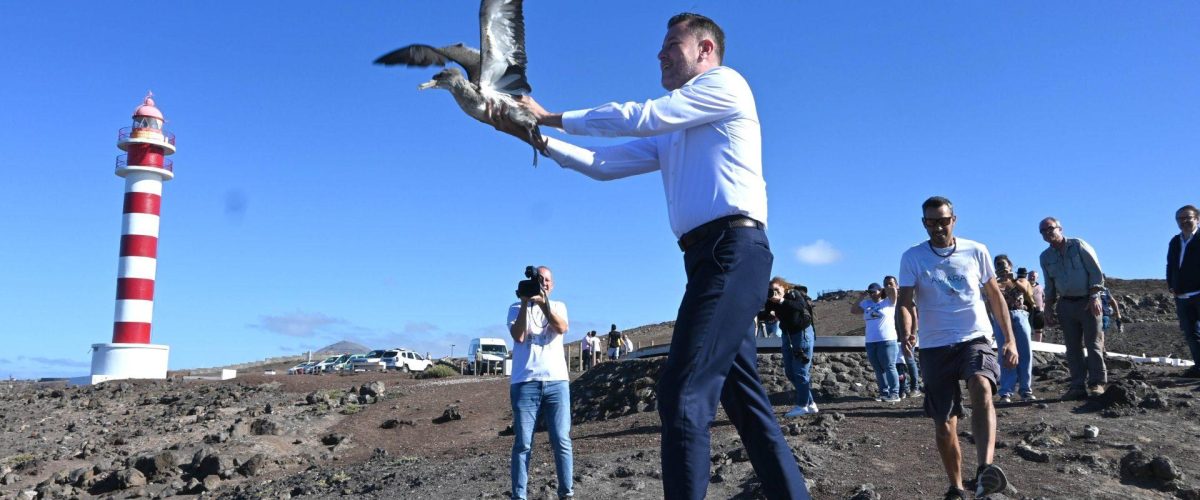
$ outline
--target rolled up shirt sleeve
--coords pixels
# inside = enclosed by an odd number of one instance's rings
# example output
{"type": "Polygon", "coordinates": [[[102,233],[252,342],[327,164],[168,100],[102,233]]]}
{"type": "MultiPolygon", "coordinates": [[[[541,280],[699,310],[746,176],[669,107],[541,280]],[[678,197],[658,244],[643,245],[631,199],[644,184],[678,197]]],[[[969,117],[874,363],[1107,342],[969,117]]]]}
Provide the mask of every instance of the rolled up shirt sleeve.
{"type": "Polygon", "coordinates": [[[1084,267],[1088,274],[1088,282],[1089,290],[1100,289],[1104,288],[1104,276],[1099,264],[1098,259],[1094,250],[1088,243],[1082,240],[1078,240],[1080,249],[1080,256],[1084,267]]]}
{"type": "Polygon", "coordinates": [[[562,116],[564,130],[573,135],[585,135],[609,137],[627,136],[646,137],[668,133],[723,119],[739,112],[739,104],[752,97],[748,84],[733,71],[724,71],[720,68],[699,76],[692,82],[659,98],[642,102],[610,103],[591,109],[565,112],[562,116]]]}
{"type": "Polygon", "coordinates": [[[655,171],[660,168],[655,141],[650,138],[639,139],[618,145],[589,148],[575,145],[552,137],[548,139],[547,149],[551,158],[564,168],[571,169],[598,180],[612,180],[655,171]]]}

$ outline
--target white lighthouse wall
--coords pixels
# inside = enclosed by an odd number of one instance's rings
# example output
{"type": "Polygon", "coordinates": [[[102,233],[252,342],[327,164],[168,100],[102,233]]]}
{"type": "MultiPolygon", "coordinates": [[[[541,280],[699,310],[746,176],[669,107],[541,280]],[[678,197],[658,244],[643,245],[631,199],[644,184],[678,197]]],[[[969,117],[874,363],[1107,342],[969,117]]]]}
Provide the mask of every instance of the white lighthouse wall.
{"type": "Polygon", "coordinates": [[[159,174],[145,171],[130,171],[126,176],[126,192],[136,192],[156,194],[161,196],[162,192],[162,178],[159,174]]]}
{"type": "Polygon", "coordinates": [[[92,344],[92,371],[89,383],[98,383],[108,380],[131,379],[165,379],[167,373],[169,346],[149,344],[108,343],[104,344],[92,344]]]}
{"type": "Polygon", "coordinates": [[[123,214],[122,227],[122,234],[128,234],[158,237],[160,217],[156,215],[140,213],[128,213],[123,214]]]}
{"type": "Polygon", "coordinates": [[[114,320],[116,322],[152,323],[153,309],[153,301],[148,300],[128,299],[121,299],[116,301],[114,320]]]}
{"type": "Polygon", "coordinates": [[[156,270],[157,260],[153,258],[132,256],[119,257],[118,273],[118,277],[129,278],[136,278],[154,280],[156,276],[156,270]]]}

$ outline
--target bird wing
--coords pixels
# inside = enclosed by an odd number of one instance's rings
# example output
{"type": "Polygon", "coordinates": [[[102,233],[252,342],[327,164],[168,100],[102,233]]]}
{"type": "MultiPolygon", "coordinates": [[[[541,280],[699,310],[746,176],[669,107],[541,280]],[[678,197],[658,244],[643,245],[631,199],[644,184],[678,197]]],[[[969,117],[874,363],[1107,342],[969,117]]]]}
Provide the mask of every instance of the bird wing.
{"type": "Polygon", "coordinates": [[[432,65],[445,66],[448,60],[453,61],[463,67],[471,81],[476,81],[479,77],[481,56],[477,49],[460,43],[439,48],[421,44],[414,44],[395,50],[377,58],[374,63],[388,66],[401,65],[426,67],[432,65]]]}
{"type": "Polygon", "coordinates": [[[471,79],[483,89],[488,89],[512,95],[528,95],[532,91],[525,74],[527,63],[522,6],[522,0],[482,0],[480,8],[481,55],[480,74],[479,79],[471,79]]]}

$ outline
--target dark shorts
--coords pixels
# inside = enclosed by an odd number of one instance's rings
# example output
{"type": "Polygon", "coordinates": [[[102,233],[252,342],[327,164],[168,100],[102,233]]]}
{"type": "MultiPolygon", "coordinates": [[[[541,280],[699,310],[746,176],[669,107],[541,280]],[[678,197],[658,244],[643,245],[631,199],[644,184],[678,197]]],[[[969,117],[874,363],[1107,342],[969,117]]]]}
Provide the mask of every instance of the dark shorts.
{"type": "Polygon", "coordinates": [[[999,366],[996,353],[986,336],[956,344],[934,348],[921,348],[919,361],[921,373],[924,384],[924,406],[925,414],[940,423],[963,415],[961,381],[965,381],[976,375],[981,375],[989,381],[994,392],[999,376],[999,366]]]}
{"type": "Polygon", "coordinates": [[[1041,330],[1045,328],[1044,315],[1043,311],[1035,309],[1030,313],[1031,328],[1035,330],[1041,330]]]}

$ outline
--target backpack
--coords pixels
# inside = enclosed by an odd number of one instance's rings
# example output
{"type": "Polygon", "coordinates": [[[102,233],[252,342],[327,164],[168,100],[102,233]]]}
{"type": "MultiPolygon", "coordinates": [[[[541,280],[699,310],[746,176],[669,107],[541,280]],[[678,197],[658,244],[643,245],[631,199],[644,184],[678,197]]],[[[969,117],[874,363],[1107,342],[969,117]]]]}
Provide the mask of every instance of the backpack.
{"type": "Polygon", "coordinates": [[[815,316],[812,305],[812,299],[806,294],[807,288],[801,285],[796,285],[787,292],[787,298],[796,300],[802,303],[797,319],[800,326],[800,330],[802,331],[810,326],[815,326],[815,316]]]}

